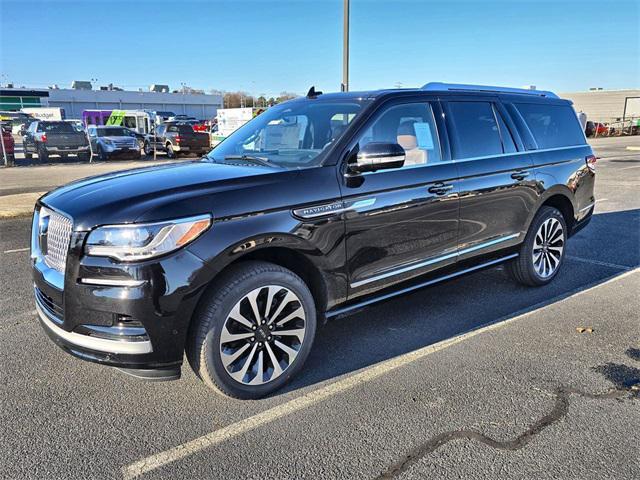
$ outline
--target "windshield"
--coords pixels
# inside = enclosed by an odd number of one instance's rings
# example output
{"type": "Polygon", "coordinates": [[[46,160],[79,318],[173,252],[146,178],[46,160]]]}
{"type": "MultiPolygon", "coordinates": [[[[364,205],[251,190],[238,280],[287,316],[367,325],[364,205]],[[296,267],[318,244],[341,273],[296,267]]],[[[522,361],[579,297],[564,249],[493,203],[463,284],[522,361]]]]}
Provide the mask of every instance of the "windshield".
{"type": "Polygon", "coordinates": [[[234,132],[207,155],[208,159],[218,162],[245,160],[249,162],[285,168],[307,168],[320,165],[328,147],[338,140],[347,127],[364,108],[367,103],[355,100],[333,101],[308,100],[287,103],[270,108],[234,132]]]}
{"type": "Polygon", "coordinates": [[[119,127],[111,127],[107,128],[101,128],[97,129],[97,134],[99,137],[132,136],[129,130],[119,127]]]}

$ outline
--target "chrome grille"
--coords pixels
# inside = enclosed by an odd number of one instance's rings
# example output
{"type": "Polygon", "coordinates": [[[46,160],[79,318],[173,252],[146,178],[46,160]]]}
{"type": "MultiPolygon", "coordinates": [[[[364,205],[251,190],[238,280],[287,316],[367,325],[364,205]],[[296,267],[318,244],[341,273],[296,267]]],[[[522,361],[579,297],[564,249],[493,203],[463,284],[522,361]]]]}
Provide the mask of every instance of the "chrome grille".
{"type": "Polygon", "coordinates": [[[72,221],[68,218],[62,215],[52,211],[46,211],[49,215],[48,227],[46,233],[47,237],[46,244],[45,261],[48,266],[62,273],[65,271],[67,252],[69,248],[70,240],[72,229],[72,221]]]}

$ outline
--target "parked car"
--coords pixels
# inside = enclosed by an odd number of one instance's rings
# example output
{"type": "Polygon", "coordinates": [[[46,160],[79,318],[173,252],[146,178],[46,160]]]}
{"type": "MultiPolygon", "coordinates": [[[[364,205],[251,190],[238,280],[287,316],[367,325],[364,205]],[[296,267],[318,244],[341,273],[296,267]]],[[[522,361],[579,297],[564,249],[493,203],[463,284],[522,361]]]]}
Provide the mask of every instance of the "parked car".
{"type": "Polygon", "coordinates": [[[586,127],[585,129],[585,133],[587,137],[591,137],[599,135],[606,135],[609,130],[608,126],[607,126],[602,123],[597,122],[587,121],[586,127]]]}
{"type": "Polygon", "coordinates": [[[237,398],[259,398],[277,390],[302,369],[320,324],[380,301],[502,263],[517,282],[531,287],[549,284],[562,269],[568,239],[590,222],[594,207],[595,159],[570,102],[549,92],[464,85],[428,84],[421,89],[321,94],[312,89],[306,97],[281,103],[245,124],[200,161],[164,165],[81,180],[48,193],[39,200],[33,217],[32,252],[36,305],[44,331],[67,352],[86,360],[116,367],[141,378],[172,379],[179,377],[184,353],[202,381],[216,390],[237,398]]]}
{"type": "Polygon", "coordinates": [[[75,128],[73,124],[65,121],[35,121],[30,124],[28,129],[23,137],[23,147],[25,158],[30,159],[33,154],[37,154],[40,162],[47,161],[50,155],[58,155],[64,158],[70,154],[76,154],[80,160],[89,160],[90,156],[90,149],[87,135],[82,131],[75,128]]]}
{"type": "Polygon", "coordinates": [[[139,159],[141,156],[140,148],[137,140],[132,131],[124,127],[112,126],[89,126],[87,130],[91,144],[93,154],[103,161],[118,157],[124,158],[139,159]]]}
{"type": "Polygon", "coordinates": [[[6,124],[2,124],[1,127],[2,142],[0,145],[0,163],[3,163],[5,160],[5,153],[6,155],[6,160],[9,165],[13,164],[15,159],[15,143],[14,139],[12,135],[12,128],[11,123],[7,122],[6,124]]]}
{"type": "Polygon", "coordinates": [[[166,152],[168,158],[174,158],[179,155],[193,153],[200,156],[204,155],[209,149],[209,135],[206,133],[194,131],[191,125],[180,122],[170,122],[159,125],[155,129],[155,133],[147,134],[144,144],[144,153],[152,156],[154,147],[158,151],[166,152]]]}

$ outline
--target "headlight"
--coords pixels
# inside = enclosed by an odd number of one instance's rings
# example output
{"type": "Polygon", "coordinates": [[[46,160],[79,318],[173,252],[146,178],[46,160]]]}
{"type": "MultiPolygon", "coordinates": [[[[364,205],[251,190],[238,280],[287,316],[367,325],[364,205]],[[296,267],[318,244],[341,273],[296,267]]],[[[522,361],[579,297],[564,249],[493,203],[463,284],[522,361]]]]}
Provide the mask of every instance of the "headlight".
{"type": "Polygon", "coordinates": [[[114,146],[114,142],[112,140],[108,139],[104,139],[103,142],[106,145],[110,146],[114,146]]]}
{"type": "Polygon", "coordinates": [[[130,224],[105,226],[94,229],[89,235],[86,242],[85,251],[87,255],[109,257],[122,261],[133,261],[146,259],[163,255],[182,247],[193,241],[209,228],[212,222],[210,214],[164,222],[144,224],[130,224]]]}

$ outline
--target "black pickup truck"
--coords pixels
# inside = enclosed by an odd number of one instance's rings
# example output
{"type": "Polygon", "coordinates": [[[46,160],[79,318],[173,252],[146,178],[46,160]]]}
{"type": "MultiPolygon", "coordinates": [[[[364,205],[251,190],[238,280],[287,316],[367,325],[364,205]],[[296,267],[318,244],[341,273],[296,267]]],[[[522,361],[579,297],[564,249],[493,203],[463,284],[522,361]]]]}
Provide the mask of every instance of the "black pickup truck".
{"type": "Polygon", "coordinates": [[[148,135],[145,140],[144,145],[144,153],[147,155],[153,155],[154,145],[156,150],[165,152],[169,158],[174,158],[183,153],[187,154],[192,153],[201,156],[208,152],[210,149],[209,137],[207,133],[194,131],[191,125],[186,123],[165,123],[156,127],[155,132],[148,135]]]}
{"type": "Polygon", "coordinates": [[[76,154],[80,160],[89,160],[91,154],[88,139],[85,133],[75,128],[71,123],[63,121],[36,121],[31,123],[23,138],[23,146],[25,158],[30,159],[34,153],[37,154],[40,161],[46,161],[50,155],[59,155],[63,158],[70,154],[76,154]]]}

